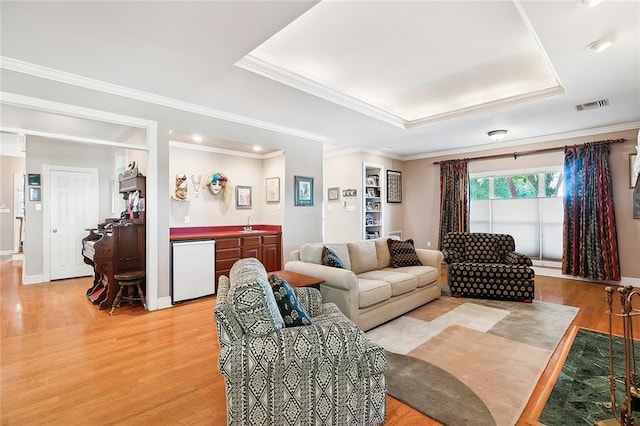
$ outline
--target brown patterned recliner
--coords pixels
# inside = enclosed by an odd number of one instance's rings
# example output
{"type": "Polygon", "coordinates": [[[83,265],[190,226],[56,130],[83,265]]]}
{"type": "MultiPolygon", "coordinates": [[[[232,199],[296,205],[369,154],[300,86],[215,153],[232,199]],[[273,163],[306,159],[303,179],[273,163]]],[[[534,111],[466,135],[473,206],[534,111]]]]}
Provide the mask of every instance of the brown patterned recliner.
{"type": "Polygon", "coordinates": [[[502,234],[478,233],[447,233],[444,238],[442,244],[442,252],[447,266],[449,287],[453,296],[460,297],[474,297],[531,302],[534,298],[534,272],[531,267],[532,263],[529,257],[515,251],[515,243],[512,235],[502,234]]]}

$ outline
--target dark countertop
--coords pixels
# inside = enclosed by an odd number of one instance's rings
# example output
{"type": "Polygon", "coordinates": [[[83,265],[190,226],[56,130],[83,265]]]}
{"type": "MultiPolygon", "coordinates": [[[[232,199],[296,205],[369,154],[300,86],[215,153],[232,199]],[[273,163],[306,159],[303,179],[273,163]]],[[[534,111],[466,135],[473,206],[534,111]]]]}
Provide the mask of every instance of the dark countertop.
{"type": "Polygon", "coordinates": [[[281,226],[277,225],[252,225],[252,232],[247,232],[243,231],[244,225],[237,226],[220,226],[198,227],[186,227],[170,228],[170,241],[178,241],[200,239],[212,239],[235,236],[239,237],[255,235],[261,235],[277,233],[281,233],[281,226]]]}

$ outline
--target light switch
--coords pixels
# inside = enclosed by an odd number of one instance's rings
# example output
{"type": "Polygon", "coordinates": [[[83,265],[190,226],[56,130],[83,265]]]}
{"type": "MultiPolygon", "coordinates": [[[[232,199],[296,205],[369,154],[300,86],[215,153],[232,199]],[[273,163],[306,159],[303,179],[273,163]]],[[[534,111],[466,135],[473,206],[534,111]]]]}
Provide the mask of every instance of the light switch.
{"type": "Polygon", "coordinates": [[[190,223],[190,219],[189,216],[185,216],[184,221],[185,224],[189,224],[190,223]]]}
{"type": "Polygon", "coordinates": [[[36,211],[40,211],[42,210],[42,206],[39,202],[38,204],[35,204],[35,209],[36,211]]]}

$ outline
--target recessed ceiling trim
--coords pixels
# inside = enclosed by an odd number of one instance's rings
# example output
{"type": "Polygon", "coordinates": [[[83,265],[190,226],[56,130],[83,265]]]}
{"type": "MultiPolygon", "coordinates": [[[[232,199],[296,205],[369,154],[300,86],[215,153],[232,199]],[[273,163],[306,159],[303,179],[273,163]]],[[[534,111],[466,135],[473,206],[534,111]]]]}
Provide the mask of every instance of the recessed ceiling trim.
{"type": "Polygon", "coordinates": [[[529,102],[538,101],[564,95],[566,92],[564,88],[559,86],[549,88],[509,97],[485,103],[459,109],[444,113],[434,115],[420,119],[414,120],[408,123],[408,128],[414,128],[468,115],[486,113],[511,106],[518,105],[529,102]]]}
{"type": "Polygon", "coordinates": [[[325,136],[244,116],[210,108],[162,96],[77,75],[3,56],[0,56],[0,68],[67,84],[154,104],[240,124],[311,140],[322,142],[328,140],[325,136]]]}
{"type": "Polygon", "coordinates": [[[302,91],[369,116],[379,120],[403,129],[407,129],[407,121],[379,107],[358,98],[330,88],[329,87],[295,72],[290,71],[264,59],[259,58],[255,55],[249,54],[234,63],[238,67],[270,79],[285,85],[302,91]]]}
{"type": "Polygon", "coordinates": [[[284,151],[281,150],[266,154],[258,154],[221,148],[214,147],[203,145],[199,145],[188,143],[170,140],[168,145],[171,147],[194,151],[207,152],[246,158],[259,159],[265,159],[283,155],[284,151]]]}
{"type": "Polygon", "coordinates": [[[430,115],[414,120],[405,120],[373,104],[330,88],[318,82],[250,54],[242,58],[234,64],[241,68],[318,97],[348,108],[402,129],[411,129],[451,119],[474,114],[490,112],[494,110],[527,102],[541,100],[563,95],[567,92],[560,84],[556,86],[496,100],[467,107],[456,109],[442,113],[430,115]]]}

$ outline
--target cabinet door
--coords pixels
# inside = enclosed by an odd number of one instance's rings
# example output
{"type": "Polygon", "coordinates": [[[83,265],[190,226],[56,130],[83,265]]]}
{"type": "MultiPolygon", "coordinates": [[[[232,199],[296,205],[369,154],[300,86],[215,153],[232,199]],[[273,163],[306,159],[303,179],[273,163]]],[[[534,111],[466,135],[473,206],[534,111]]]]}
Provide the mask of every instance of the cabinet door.
{"type": "Polygon", "coordinates": [[[280,248],[278,244],[271,244],[262,246],[262,262],[268,272],[276,271],[281,269],[280,252],[280,248]]]}
{"type": "Polygon", "coordinates": [[[262,261],[262,247],[260,246],[256,246],[252,247],[244,247],[242,250],[242,257],[245,258],[249,258],[251,257],[256,258],[261,261],[262,261]]]}

